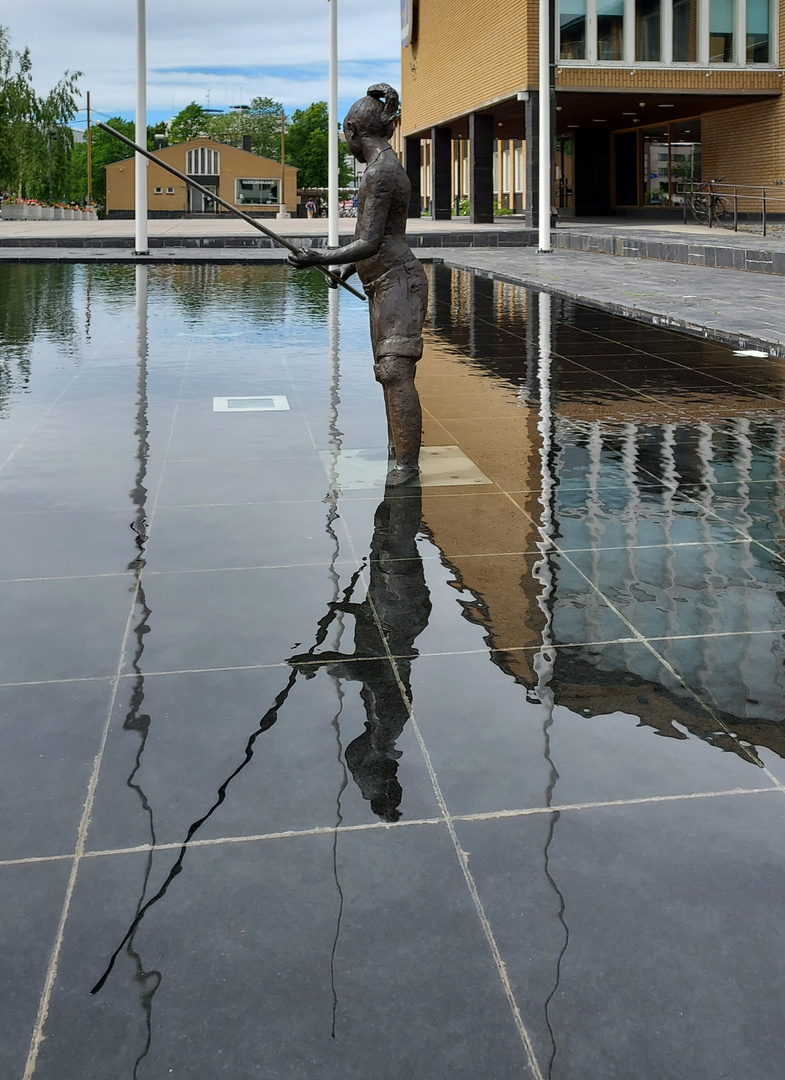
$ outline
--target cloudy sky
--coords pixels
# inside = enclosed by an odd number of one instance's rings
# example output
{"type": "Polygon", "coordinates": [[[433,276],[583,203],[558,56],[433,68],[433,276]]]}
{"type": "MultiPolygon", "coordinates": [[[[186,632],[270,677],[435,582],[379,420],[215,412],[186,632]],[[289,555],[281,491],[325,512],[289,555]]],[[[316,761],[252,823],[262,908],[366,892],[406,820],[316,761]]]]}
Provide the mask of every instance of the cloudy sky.
{"type": "MultiPolygon", "coordinates": [[[[245,104],[254,96],[268,96],[282,102],[287,112],[327,98],[329,0],[235,0],[229,5],[213,0],[147,0],[148,78],[148,121],[166,120],[192,101],[216,108],[245,104]]],[[[91,105],[98,119],[121,114],[132,120],[135,96],[135,0],[82,0],[78,5],[56,4],[49,0],[25,0],[21,4],[3,5],[0,23],[8,28],[13,48],[31,50],[36,90],[46,92],[67,69],[83,71],[81,106],[85,105],[84,91],[91,90],[91,105]]],[[[339,25],[339,117],[375,81],[400,86],[400,0],[337,0],[339,25]]],[[[73,126],[84,127],[84,110],[73,126]]]]}

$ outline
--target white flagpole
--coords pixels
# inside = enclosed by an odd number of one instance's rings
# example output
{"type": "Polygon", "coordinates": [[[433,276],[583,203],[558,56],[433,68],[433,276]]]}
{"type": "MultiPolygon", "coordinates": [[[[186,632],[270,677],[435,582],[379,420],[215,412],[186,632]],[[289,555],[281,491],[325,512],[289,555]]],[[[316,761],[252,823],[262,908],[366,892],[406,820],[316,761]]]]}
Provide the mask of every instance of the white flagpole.
{"type": "Polygon", "coordinates": [[[329,134],[328,145],[328,246],[338,247],[338,204],[339,200],[338,175],[338,130],[337,103],[338,99],[337,84],[337,10],[338,0],[329,0],[330,10],[329,45],[329,72],[328,117],[329,134]]]}
{"type": "Polygon", "coordinates": [[[550,90],[550,37],[552,30],[550,23],[550,0],[539,0],[539,221],[538,228],[540,252],[546,253],[551,251],[550,221],[551,217],[551,113],[550,90]]]}
{"type": "MultiPolygon", "coordinates": [[[[135,140],[141,146],[147,146],[146,66],[146,23],[145,0],[137,0],[136,36],[137,54],[136,87],[135,140]]],[[[140,254],[148,254],[147,215],[148,210],[147,187],[147,159],[137,152],[135,156],[135,253],[140,254]]]]}

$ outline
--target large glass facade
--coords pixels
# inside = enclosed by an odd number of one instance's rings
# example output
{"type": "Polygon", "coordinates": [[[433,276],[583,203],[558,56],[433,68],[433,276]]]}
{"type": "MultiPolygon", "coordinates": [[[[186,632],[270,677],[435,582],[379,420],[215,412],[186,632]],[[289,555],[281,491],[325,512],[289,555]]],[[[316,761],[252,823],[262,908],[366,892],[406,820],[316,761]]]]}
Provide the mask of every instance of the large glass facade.
{"type": "Polygon", "coordinates": [[[746,7],[746,63],[768,63],[770,59],[769,37],[770,33],[770,0],[747,0],[746,7]]]}
{"type": "Polygon", "coordinates": [[[656,62],[661,60],[661,0],[635,0],[635,61],[643,61],[656,62]]]}
{"type": "Polygon", "coordinates": [[[561,0],[560,7],[560,58],[566,60],[585,60],[587,55],[586,48],[586,31],[587,25],[586,0],[561,0]]]}
{"type": "Polygon", "coordinates": [[[697,0],[673,0],[673,62],[678,63],[691,63],[697,61],[697,22],[698,4],[697,0]]]}
{"type": "Polygon", "coordinates": [[[598,48],[597,53],[599,61],[610,60],[623,60],[624,39],[623,35],[624,23],[624,0],[597,0],[596,4],[597,12],[597,40],[598,48]]]}
{"type": "Polygon", "coordinates": [[[709,0],[709,63],[730,63],[734,61],[735,0],[709,0]]]}
{"type": "Polygon", "coordinates": [[[685,184],[701,180],[701,130],[700,117],[613,133],[614,186],[613,201],[615,206],[633,207],[639,206],[668,208],[682,205],[685,184]]]}
{"type": "Polygon", "coordinates": [[[565,62],[635,64],[764,64],[775,65],[777,60],[773,30],[772,0],[596,0],[590,5],[587,0],[559,0],[559,59],[565,62]]]}

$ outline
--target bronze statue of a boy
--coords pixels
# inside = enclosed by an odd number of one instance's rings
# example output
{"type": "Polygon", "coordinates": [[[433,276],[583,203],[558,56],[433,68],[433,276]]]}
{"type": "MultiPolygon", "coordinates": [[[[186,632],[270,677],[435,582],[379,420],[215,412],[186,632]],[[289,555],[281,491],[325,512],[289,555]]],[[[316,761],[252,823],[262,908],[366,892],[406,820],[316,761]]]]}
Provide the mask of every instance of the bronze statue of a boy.
{"type": "Polygon", "coordinates": [[[349,152],[367,165],[359,191],[355,239],[346,246],[330,249],[303,248],[289,260],[297,269],[319,264],[344,266],[339,276],[345,280],[357,272],[369,299],[370,329],[376,379],[383,387],[388,427],[389,451],[396,461],[388,476],[388,483],[402,484],[418,480],[422,422],[420,400],[414,383],[415,367],[423,352],[422,330],[427,304],[427,280],[421,264],[414,256],[404,236],[412,185],[388,141],[398,114],[398,93],[385,83],[369,87],[367,96],[354,103],[345,118],[344,131],[349,152]]]}

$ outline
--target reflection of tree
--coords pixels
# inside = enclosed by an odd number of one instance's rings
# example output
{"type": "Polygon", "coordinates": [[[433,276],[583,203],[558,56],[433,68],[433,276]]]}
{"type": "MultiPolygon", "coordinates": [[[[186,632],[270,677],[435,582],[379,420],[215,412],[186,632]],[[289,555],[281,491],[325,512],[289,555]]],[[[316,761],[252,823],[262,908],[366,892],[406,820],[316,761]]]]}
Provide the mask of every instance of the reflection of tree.
{"type": "Polygon", "coordinates": [[[29,264],[19,264],[8,268],[0,277],[0,417],[5,412],[11,397],[28,389],[30,381],[32,348],[36,337],[44,337],[60,346],[75,347],[77,339],[74,300],[75,271],[72,266],[64,265],[57,266],[29,264]]]}
{"type": "Polygon", "coordinates": [[[158,268],[158,272],[166,275],[166,282],[175,305],[184,316],[194,318],[211,317],[211,328],[220,334],[221,320],[235,325],[238,316],[242,316],[242,325],[284,328],[287,311],[299,323],[313,319],[323,323],[327,307],[327,290],[321,273],[291,274],[286,266],[257,264],[248,266],[210,263],[194,263],[158,268]]]}

